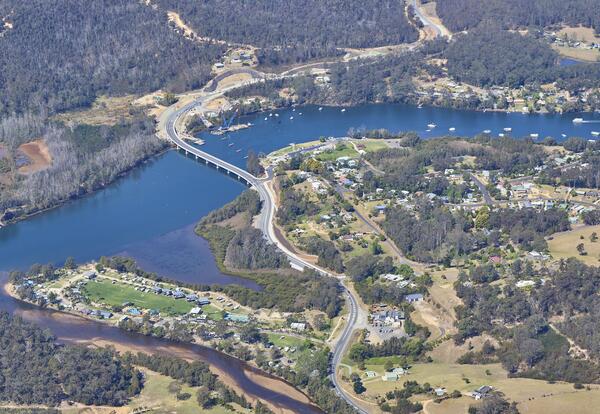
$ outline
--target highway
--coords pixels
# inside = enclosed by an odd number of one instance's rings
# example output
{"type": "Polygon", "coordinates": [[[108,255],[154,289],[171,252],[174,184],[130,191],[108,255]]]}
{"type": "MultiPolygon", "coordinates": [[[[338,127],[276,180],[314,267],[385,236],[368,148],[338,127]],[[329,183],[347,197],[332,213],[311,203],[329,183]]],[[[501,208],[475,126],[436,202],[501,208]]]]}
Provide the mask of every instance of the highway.
{"type": "Polygon", "coordinates": [[[427,16],[423,14],[418,6],[417,1],[418,0],[412,0],[412,5],[414,9],[415,14],[421,21],[425,27],[429,27],[436,32],[435,33],[436,37],[439,36],[443,36],[444,33],[441,27],[440,27],[430,20],[427,16]]]}
{"type": "MultiPolygon", "coordinates": [[[[166,134],[172,143],[187,154],[192,154],[197,158],[222,170],[233,177],[255,188],[258,192],[263,205],[258,224],[260,229],[268,240],[279,248],[288,258],[292,266],[299,268],[311,268],[326,276],[333,277],[337,276],[299,257],[284,246],[279,240],[274,230],[273,223],[275,215],[275,208],[274,195],[267,184],[270,178],[261,179],[238,167],[197,148],[181,139],[177,130],[177,120],[193,108],[200,105],[208,99],[213,98],[220,93],[210,93],[193,101],[170,114],[165,124],[166,134]]],[[[339,281],[347,298],[350,309],[347,322],[344,327],[343,331],[332,351],[333,355],[332,360],[333,369],[330,378],[339,396],[356,409],[360,414],[366,414],[343,389],[336,376],[337,369],[351,338],[353,329],[358,315],[358,304],[351,291],[347,289],[342,279],[339,281]]]]}

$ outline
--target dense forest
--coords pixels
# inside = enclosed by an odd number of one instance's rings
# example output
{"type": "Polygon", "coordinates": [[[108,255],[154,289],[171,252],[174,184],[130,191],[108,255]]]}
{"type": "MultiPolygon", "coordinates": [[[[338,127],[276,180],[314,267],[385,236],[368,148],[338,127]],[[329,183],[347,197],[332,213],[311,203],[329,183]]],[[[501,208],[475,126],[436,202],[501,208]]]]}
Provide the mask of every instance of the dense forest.
{"type": "Polygon", "coordinates": [[[444,53],[448,61],[448,74],[457,80],[479,86],[489,87],[495,85],[517,87],[534,81],[544,83],[553,80],[553,72],[548,69],[555,67],[558,56],[547,44],[528,36],[521,35],[517,33],[501,30],[488,25],[471,30],[466,34],[458,34],[444,53]]]}
{"type": "Polygon", "coordinates": [[[1,33],[0,44],[0,114],[32,110],[51,113],[75,107],[87,106],[100,94],[119,95],[154,91],[164,87],[182,91],[198,87],[206,82],[210,74],[210,63],[219,58],[223,51],[222,46],[210,44],[202,45],[184,38],[168,26],[166,13],[136,1],[103,0],[91,2],[83,0],[35,0],[31,1],[5,0],[0,3],[0,16],[5,17],[12,23],[12,28],[1,33]]]}
{"type": "Polygon", "coordinates": [[[482,22],[492,22],[499,23],[506,29],[512,29],[531,26],[542,27],[563,23],[574,26],[582,25],[588,27],[593,27],[600,33],[600,9],[596,0],[488,0],[484,2],[477,0],[437,0],[437,12],[447,27],[452,31],[460,31],[478,26],[482,22]]]}
{"type": "Polygon", "coordinates": [[[77,346],[61,346],[56,343],[56,338],[47,331],[4,313],[0,313],[0,401],[5,403],[55,405],[67,400],[75,401],[88,405],[104,405],[121,406],[140,391],[142,386],[142,375],[130,365],[119,358],[113,349],[94,349],[77,346]]]}
{"type": "Polygon", "coordinates": [[[11,164],[9,168],[16,178],[10,185],[0,187],[0,219],[10,220],[29,213],[54,206],[69,199],[98,189],[108,184],[118,176],[143,160],[165,148],[166,144],[155,136],[153,122],[145,116],[113,126],[98,126],[80,125],[73,128],[66,128],[58,124],[44,124],[41,118],[28,114],[22,116],[14,115],[0,122],[0,142],[6,143],[11,154],[17,154],[16,147],[36,135],[44,140],[52,157],[52,165],[41,171],[27,175],[17,175],[16,164],[11,164]],[[10,211],[2,216],[4,210],[10,211]]]}
{"type": "Polygon", "coordinates": [[[293,63],[309,59],[338,54],[337,48],[350,47],[357,48],[372,47],[411,42],[418,40],[418,31],[408,20],[405,13],[405,1],[401,0],[334,1],[330,0],[289,1],[281,0],[262,0],[250,2],[241,0],[211,0],[200,2],[192,0],[160,0],[160,4],[166,9],[178,11],[186,22],[202,36],[234,42],[254,45],[260,48],[258,55],[261,62],[268,64],[293,63]]]}

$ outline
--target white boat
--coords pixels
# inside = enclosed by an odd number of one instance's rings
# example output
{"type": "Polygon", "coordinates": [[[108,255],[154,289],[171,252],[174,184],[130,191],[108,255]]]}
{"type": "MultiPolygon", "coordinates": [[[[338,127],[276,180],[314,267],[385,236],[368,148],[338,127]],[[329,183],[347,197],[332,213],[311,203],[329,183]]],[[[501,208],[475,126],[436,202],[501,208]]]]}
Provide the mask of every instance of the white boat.
{"type": "Polygon", "coordinates": [[[436,124],[431,123],[431,124],[426,125],[428,126],[428,128],[432,129],[436,127],[436,124]]]}
{"type": "Polygon", "coordinates": [[[346,112],[346,109],[344,108],[340,110],[342,111],[340,112],[346,112]]]}
{"type": "Polygon", "coordinates": [[[270,112],[269,117],[272,117],[273,115],[273,113],[271,113],[270,112]]]}
{"type": "Polygon", "coordinates": [[[506,135],[503,133],[499,133],[498,135],[499,137],[503,137],[506,135]]]}
{"type": "Polygon", "coordinates": [[[323,107],[319,107],[318,110],[321,111],[323,110],[323,107]]]}
{"type": "Polygon", "coordinates": [[[513,130],[511,129],[513,128],[507,127],[503,129],[505,132],[509,132],[513,130]]]}
{"type": "Polygon", "coordinates": [[[539,136],[539,134],[535,133],[531,133],[530,136],[532,138],[538,138],[539,136]]]}
{"type": "Polygon", "coordinates": [[[422,103],[420,106],[419,104],[417,108],[419,109],[422,109],[423,107],[422,103]]]}
{"type": "Polygon", "coordinates": [[[600,132],[596,131],[592,131],[591,134],[594,136],[600,136],[600,132]]]}
{"type": "Polygon", "coordinates": [[[564,138],[568,137],[567,136],[567,135],[563,133],[563,134],[560,135],[564,138]]]}
{"type": "Polygon", "coordinates": [[[451,132],[453,132],[457,129],[454,127],[450,127],[449,130],[451,132]]]}
{"type": "Polygon", "coordinates": [[[426,132],[431,132],[431,129],[427,129],[426,132]]]}
{"type": "Polygon", "coordinates": [[[482,132],[485,134],[490,134],[491,132],[491,130],[487,129],[482,132]]]}
{"type": "Polygon", "coordinates": [[[295,118],[292,116],[291,115],[289,119],[292,120],[295,118]]]}
{"type": "Polygon", "coordinates": [[[279,117],[279,113],[278,115],[276,112],[275,117],[279,117]]]}
{"type": "Polygon", "coordinates": [[[582,123],[584,122],[583,118],[575,118],[571,121],[574,123],[582,123]]]}
{"type": "Polygon", "coordinates": [[[293,107],[292,112],[295,112],[296,109],[294,108],[293,107]]]}
{"type": "Polygon", "coordinates": [[[234,143],[229,143],[228,146],[230,147],[234,145],[234,143]]]}
{"type": "Polygon", "coordinates": [[[265,117],[264,120],[267,121],[268,119],[268,117],[265,117]]]}
{"type": "Polygon", "coordinates": [[[298,115],[302,115],[302,112],[299,112],[298,115]]]}
{"type": "Polygon", "coordinates": [[[241,149],[237,149],[236,151],[237,153],[241,152],[241,149]]]}

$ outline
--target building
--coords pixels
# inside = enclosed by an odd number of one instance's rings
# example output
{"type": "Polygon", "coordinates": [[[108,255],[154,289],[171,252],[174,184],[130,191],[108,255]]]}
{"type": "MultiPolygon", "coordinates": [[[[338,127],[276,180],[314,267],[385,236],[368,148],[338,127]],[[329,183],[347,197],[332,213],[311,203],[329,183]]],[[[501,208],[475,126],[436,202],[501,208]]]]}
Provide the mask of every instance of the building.
{"type": "Polygon", "coordinates": [[[293,330],[300,331],[304,331],[306,328],[306,324],[304,323],[300,323],[294,322],[290,324],[290,328],[293,330]]]}
{"type": "Polygon", "coordinates": [[[202,313],[202,309],[199,307],[193,307],[189,312],[190,315],[192,315],[196,316],[202,313]]]}
{"type": "Polygon", "coordinates": [[[249,318],[247,315],[227,313],[224,319],[234,322],[245,323],[249,322],[249,318]]]}
{"type": "Polygon", "coordinates": [[[207,305],[211,303],[209,299],[210,298],[203,297],[199,297],[197,300],[198,305],[202,306],[207,305]]]}
{"type": "Polygon", "coordinates": [[[398,381],[399,377],[400,376],[396,373],[392,372],[387,372],[382,376],[382,380],[385,381],[398,381]]]}
{"type": "Polygon", "coordinates": [[[96,278],[96,272],[90,270],[83,273],[83,277],[89,280],[92,280],[96,278]]]}
{"type": "Polygon", "coordinates": [[[410,294],[405,296],[405,301],[407,301],[409,303],[413,303],[421,301],[423,299],[423,295],[419,293],[414,293],[416,294],[410,294]]]}

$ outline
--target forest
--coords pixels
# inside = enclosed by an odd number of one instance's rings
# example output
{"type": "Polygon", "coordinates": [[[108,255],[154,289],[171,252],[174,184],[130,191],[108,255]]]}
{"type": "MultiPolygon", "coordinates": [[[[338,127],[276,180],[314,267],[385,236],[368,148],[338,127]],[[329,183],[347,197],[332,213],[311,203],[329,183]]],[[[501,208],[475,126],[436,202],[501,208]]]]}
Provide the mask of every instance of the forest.
{"type": "Polygon", "coordinates": [[[18,145],[30,140],[32,136],[41,137],[47,145],[52,158],[52,163],[48,168],[29,175],[17,174],[15,163],[9,166],[15,178],[10,185],[0,187],[0,215],[3,211],[10,210],[2,218],[7,221],[20,216],[51,207],[77,196],[85,194],[103,187],[111,182],[122,173],[137,165],[143,160],[166,148],[166,144],[155,136],[153,122],[144,116],[112,126],[100,126],[80,125],[70,129],[59,124],[45,124],[41,117],[27,113],[23,115],[13,115],[0,122],[0,141],[6,144],[10,153],[16,156],[18,145]]]}
{"type": "Polygon", "coordinates": [[[114,350],[107,348],[88,348],[80,346],[60,345],[56,342],[56,338],[48,331],[25,322],[2,311],[0,315],[0,399],[3,403],[36,404],[54,406],[68,400],[88,405],[99,405],[122,406],[133,396],[139,393],[142,387],[142,374],[119,357],[114,350]]]}
{"type": "Polygon", "coordinates": [[[587,266],[575,259],[560,262],[557,268],[547,268],[535,269],[531,262],[516,261],[499,272],[509,281],[532,279],[537,282],[529,293],[515,287],[510,282],[503,287],[493,284],[493,278],[482,278],[476,275],[489,274],[487,270],[474,268],[460,274],[455,286],[458,295],[465,303],[456,308],[459,320],[457,325],[459,331],[454,340],[460,342],[484,332],[490,333],[500,340],[500,348],[487,351],[487,358],[493,357],[500,361],[512,376],[529,377],[555,381],[560,380],[578,383],[598,383],[600,379],[600,366],[596,363],[600,350],[597,346],[599,300],[596,293],[600,284],[600,273],[597,267],[587,266]],[[570,346],[564,334],[589,353],[592,359],[574,358],[569,352],[570,346]],[[563,321],[557,323],[551,320],[563,321]]]}
{"type": "Polygon", "coordinates": [[[205,83],[210,75],[210,66],[224,51],[222,46],[211,44],[200,44],[186,39],[169,27],[166,13],[136,1],[103,0],[91,2],[83,0],[34,0],[30,1],[6,0],[0,3],[0,16],[7,16],[13,27],[1,33],[0,48],[0,115],[31,110],[42,113],[52,113],[90,105],[99,94],[118,95],[150,92],[163,88],[180,91],[196,88],[205,83]]]}
{"type": "Polygon", "coordinates": [[[260,0],[251,2],[240,0],[211,0],[200,2],[192,0],[160,0],[160,5],[165,9],[178,11],[186,22],[202,36],[238,43],[249,44],[260,48],[258,54],[260,62],[269,65],[294,63],[310,59],[339,54],[337,48],[351,47],[361,48],[413,42],[418,39],[418,31],[408,20],[404,12],[405,4],[404,0],[376,0],[356,1],[310,0],[306,1],[260,0]]]}
{"type": "Polygon", "coordinates": [[[473,28],[484,22],[493,22],[501,24],[503,28],[508,29],[524,28],[532,26],[537,27],[543,27],[557,25],[562,23],[574,26],[582,25],[588,27],[592,27],[600,33],[600,11],[597,0],[488,0],[484,2],[477,0],[438,0],[436,10],[445,25],[452,31],[460,31],[473,28]]]}

